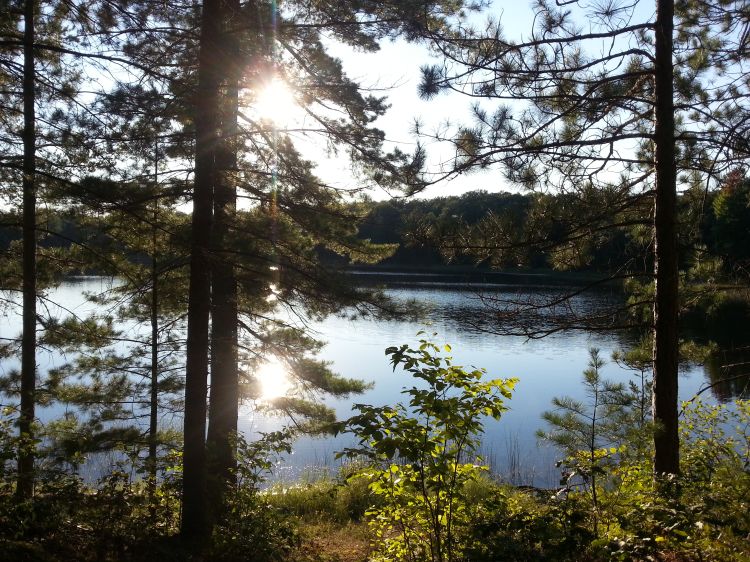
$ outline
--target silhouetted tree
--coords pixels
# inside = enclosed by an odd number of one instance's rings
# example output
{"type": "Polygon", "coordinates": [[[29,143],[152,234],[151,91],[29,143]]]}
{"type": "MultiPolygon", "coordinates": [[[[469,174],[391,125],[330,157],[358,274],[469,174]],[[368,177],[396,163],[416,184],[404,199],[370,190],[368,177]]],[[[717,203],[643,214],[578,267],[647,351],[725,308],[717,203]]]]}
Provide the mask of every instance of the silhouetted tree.
{"type": "Polygon", "coordinates": [[[651,223],[653,268],[653,410],[656,423],[654,468],[657,473],[679,472],[679,447],[677,431],[678,297],[677,192],[679,167],[681,186],[702,178],[707,183],[747,155],[747,83],[737,76],[746,76],[748,15],[740,3],[656,1],[654,8],[645,2],[582,4],[574,1],[554,4],[541,0],[534,4],[535,24],[528,39],[517,41],[506,38],[498,22],[490,22],[484,30],[458,29],[452,34],[435,33],[436,44],[446,56],[446,65],[424,67],[421,93],[429,98],[444,89],[455,89],[484,101],[475,107],[475,123],[459,129],[452,138],[457,154],[453,174],[495,164],[502,165],[508,179],[530,188],[599,197],[599,206],[587,215],[580,214],[562,239],[567,246],[595,238],[600,230],[651,223]],[[651,218],[643,212],[642,201],[652,201],[651,218]]]}

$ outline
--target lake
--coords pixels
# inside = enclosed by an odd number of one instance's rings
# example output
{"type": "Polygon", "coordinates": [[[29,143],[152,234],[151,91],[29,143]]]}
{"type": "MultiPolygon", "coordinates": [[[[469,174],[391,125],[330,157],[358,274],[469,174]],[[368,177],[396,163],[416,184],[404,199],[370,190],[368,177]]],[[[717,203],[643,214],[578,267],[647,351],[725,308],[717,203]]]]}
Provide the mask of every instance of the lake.
{"type": "MultiPolygon", "coordinates": [[[[554,463],[558,455],[556,450],[538,442],[535,433],[543,424],[541,413],[551,408],[551,398],[565,395],[585,401],[581,373],[587,366],[590,347],[599,348],[607,363],[602,371],[604,376],[615,381],[635,380],[636,375],[609,360],[613,351],[626,348],[631,341],[628,336],[563,330],[538,340],[492,333],[493,319],[485,305],[486,299],[552,294],[560,288],[489,284],[460,288],[439,282],[387,288],[388,295],[397,300],[415,300],[426,307],[425,317],[419,321],[390,321],[333,317],[310,324],[315,337],[327,342],[320,355],[339,373],[373,383],[371,390],[347,400],[326,400],[341,418],[349,416],[353,402],[377,405],[393,404],[401,399],[400,391],[412,381],[402,372],[393,372],[384,353],[385,347],[407,343],[416,344],[418,331],[436,332],[435,343],[450,343],[455,364],[485,368],[489,377],[520,378],[507,411],[500,421],[487,421],[481,452],[494,471],[515,483],[540,486],[554,486],[559,478],[554,463]]],[[[273,479],[288,482],[335,467],[334,453],[353,443],[350,436],[320,438],[301,438],[295,444],[292,453],[278,463],[273,479]]],[[[83,315],[97,308],[84,300],[83,291],[102,291],[107,282],[96,277],[69,281],[50,293],[49,300],[61,304],[51,312],[60,316],[71,313],[83,315]]],[[[241,408],[239,429],[248,436],[280,428],[285,420],[259,413],[250,403],[241,408]]],[[[689,399],[706,384],[707,377],[702,366],[684,367],[680,379],[680,399],[689,399]]],[[[582,310],[595,308],[618,297],[605,291],[577,296],[573,307],[582,310]]],[[[0,337],[11,337],[20,330],[20,319],[10,312],[0,328],[0,337]]],[[[40,353],[40,371],[64,361],[64,357],[51,353],[40,353]]],[[[60,415],[62,406],[41,410],[39,416],[44,421],[60,415]]],[[[16,360],[0,363],[0,373],[19,367],[16,360]]],[[[179,425],[179,420],[167,419],[163,422],[179,425]]],[[[277,378],[279,373],[269,372],[269,377],[277,378]]]]}
{"type": "MultiPolygon", "coordinates": [[[[400,391],[412,382],[406,374],[392,371],[384,352],[386,347],[405,343],[416,344],[418,331],[437,332],[434,342],[451,344],[455,364],[485,368],[489,377],[520,378],[507,411],[500,421],[488,420],[481,451],[494,471],[517,484],[552,486],[559,481],[559,472],[554,465],[558,455],[556,450],[538,442],[535,433],[543,424],[541,413],[551,408],[551,398],[565,395],[585,401],[581,372],[587,367],[590,347],[600,348],[602,357],[608,360],[602,372],[605,377],[615,381],[636,380],[636,373],[621,367],[610,360],[613,351],[625,349],[632,341],[632,336],[563,331],[538,339],[487,333],[493,322],[487,316],[485,302],[488,298],[508,296],[513,299],[526,294],[560,290],[515,285],[456,288],[412,285],[408,287],[390,288],[387,293],[394,299],[414,299],[428,307],[427,317],[422,322],[358,319],[354,321],[333,317],[312,325],[319,338],[328,342],[320,356],[331,362],[337,372],[373,383],[373,388],[352,400],[327,400],[341,419],[350,415],[352,402],[379,405],[393,404],[401,399],[400,391]]],[[[292,455],[280,462],[275,478],[292,482],[307,471],[313,473],[321,467],[332,467],[335,452],[354,443],[350,437],[341,436],[334,438],[304,438],[297,441],[292,455]]],[[[706,379],[702,366],[683,367],[680,377],[680,398],[689,399],[704,386],[706,379]]],[[[259,415],[250,408],[244,408],[241,414],[239,427],[246,434],[278,428],[279,421],[259,415]]],[[[578,310],[592,308],[613,297],[609,294],[596,293],[580,296],[574,303],[578,310]]]]}

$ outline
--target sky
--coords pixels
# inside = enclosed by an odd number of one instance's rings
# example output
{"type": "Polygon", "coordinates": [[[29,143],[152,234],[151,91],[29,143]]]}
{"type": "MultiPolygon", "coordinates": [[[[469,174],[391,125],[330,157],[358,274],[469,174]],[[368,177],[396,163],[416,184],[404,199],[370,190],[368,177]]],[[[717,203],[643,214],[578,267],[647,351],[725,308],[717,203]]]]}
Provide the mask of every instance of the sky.
{"type": "MultiPolygon", "coordinates": [[[[458,94],[441,94],[428,101],[420,99],[417,90],[420,79],[420,67],[434,61],[425,45],[410,44],[403,40],[384,42],[379,52],[367,54],[358,53],[342,58],[346,71],[362,84],[378,88],[388,87],[387,95],[390,106],[389,111],[377,121],[376,125],[385,131],[387,141],[407,153],[412,153],[418,140],[414,132],[415,120],[419,120],[421,128],[427,133],[446,125],[470,124],[472,120],[471,111],[472,100],[458,94]],[[362,68],[368,69],[366,74],[356,74],[362,68]]],[[[498,190],[498,173],[474,173],[429,187],[421,196],[428,197],[457,194],[475,189],[498,190]]],[[[429,158],[427,168],[439,173],[442,163],[453,155],[452,149],[444,144],[440,145],[423,138],[422,143],[426,146],[429,158]]]]}
{"type": "MultiPolygon", "coordinates": [[[[430,132],[449,123],[454,126],[472,124],[471,105],[475,100],[457,93],[442,93],[429,101],[421,100],[417,93],[421,66],[432,63],[440,64],[441,59],[433,55],[426,44],[411,44],[402,39],[382,42],[380,50],[374,53],[355,52],[346,46],[331,44],[331,52],[341,59],[346,73],[365,87],[383,89],[392,108],[375,124],[385,131],[387,140],[407,153],[412,152],[417,142],[413,129],[415,119],[419,120],[424,131],[430,132]]],[[[470,17],[470,22],[480,27],[488,17],[500,20],[506,37],[518,41],[528,39],[534,23],[532,3],[525,0],[493,0],[489,9],[470,17]]],[[[507,182],[498,168],[463,175],[428,187],[419,197],[434,197],[460,194],[474,190],[518,192],[521,188],[507,182]]],[[[317,172],[327,182],[344,187],[353,181],[344,161],[318,153],[313,158],[318,164],[317,172]]],[[[442,163],[454,155],[448,144],[428,144],[428,170],[439,171],[442,163]]],[[[595,23],[577,15],[595,5],[596,0],[580,0],[573,14],[580,19],[579,25],[583,31],[594,30],[595,23]]],[[[635,1],[635,20],[645,21],[653,17],[653,3],[635,1]]],[[[372,192],[373,199],[387,199],[390,195],[384,192],[372,192]]]]}
{"type": "MultiPolygon", "coordinates": [[[[424,130],[430,132],[449,123],[453,125],[471,124],[471,99],[456,93],[442,93],[429,101],[420,100],[417,92],[420,76],[420,67],[426,64],[442,62],[430,52],[428,45],[411,43],[402,39],[382,41],[380,51],[372,53],[357,52],[344,45],[330,44],[331,53],[340,59],[348,75],[363,86],[375,89],[382,95],[386,96],[391,107],[375,124],[385,132],[390,147],[397,146],[406,153],[412,153],[418,140],[413,131],[415,119],[419,120],[424,130]]],[[[462,176],[430,186],[419,197],[435,197],[459,194],[478,189],[489,191],[518,191],[516,187],[508,184],[497,170],[488,170],[462,176]]],[[[516,35],[515,31],[530,30],[533,22],[531,4],[524,1],[495,0],[490,10],[473,16],[475,23],[481,23],[490,15],[494,18],[500,17],[509,35],[516,35]]],[[[318,163],[317,171],[324,180],[341,187],[353,181],[346,162],[342,159],[328,156],[320,152],[311,151],[310,156],[318,163]]],[[[452,149],[444,144],[440,145],[423,140],[428,152],[428,170],[439,171],[442,163],[452,156],[452,149]]],[[[388,199],[391,194],[376,190],[369,195],[376,200],[388,199]]]]}

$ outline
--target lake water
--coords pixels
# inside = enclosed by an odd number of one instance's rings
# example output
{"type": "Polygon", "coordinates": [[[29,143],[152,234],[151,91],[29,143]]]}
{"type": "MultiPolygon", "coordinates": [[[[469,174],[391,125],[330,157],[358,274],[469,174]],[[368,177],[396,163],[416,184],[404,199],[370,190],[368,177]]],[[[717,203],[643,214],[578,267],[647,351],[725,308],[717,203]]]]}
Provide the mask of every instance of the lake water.
{"type": "MultiPolygon", "coordinates": [[[[551,447],[539,443],[534,433],[543,426],[542,412],[550,409],[552,397],[567,395],[585,401],[582,384],[582,372],[588,365],[590,347],[600,348],[601,356],[608,360],[602,372],[605,377],[615,381],[635,380],[636,374],[610,361],[612,352],[627,348],[628,337],[572,331],[563,331],[538,339],[486,333],[493,326],[485,305],[486,298],[507,296],[513,298],[532,292],[541,293],[548,289],[508,286],[483,286],[480,294],[476,288],[414,287],[390,288],[387,293],[395,299],[415,299],[428,307],[427,317],[421,322],[330,318],[313,326],[321,339],[329,342],[320,355],[331,363],[337,372],[373,383],[373,388],[352,400],[327,400],[341,419],[350,415],[352,402],[379,405],[393,404],[401,399],[400,391],[412,382],[403,372],[393,372],[384,353],[386,347],[405,343],[416,344],[418,331],[437,332],[434,342],[451,344],[455,364],[485,368],[489,377],[520,378],[507,411],[500,421],[487,420],[482,452],[495,471],[515,483],[542,486],[556,485],[560,472],[553,466],[559,454],[551,447]]],[[[303,438],[296,443],[293,454],[279,465],[275,478],[292,481],[305,472],[333,466],[334,453],[354,443],[350,436],[341,436],[334,438],[303,438]]],[[[684,367],[680,380],[680,398],[691,398],[705,383],[703,367],[684,367]]],[[[240,429],[247,434],[275,429],[280,421],[260,416],[247,407],[241,414],[240,429]]],[[[579,309],[594,307],[612,296],[600,293],[579,297],[574,304],[579,309]]]]}
{"type": "MultiPolygon", "coordinates": [[[[327,343],[320,354],[338,373],[373,383],[372,389],[349,400],[326,400],[341,418],[348,417],[353,402],[377,405],[393,404],[401,399],[400,391],[412,382],[404,373],[392,371],[384,352],[387,346],[418,342],[417,331],[437,332],[435,343],[450,343],[455,364],[485,368],[489,377],[512,377],[520,379],[506,413],[500,421],[488,421],[481,451],[494,470],[515,483],[542,486],[554,485],[559,477],[553,463],[559,454],[551,447],[538,443],[534,433],[543,425],[540,414],[550,408],[553,397],[566,395],[583,400],[582,373],[589,361],[588,348],[597,347],[608,361],[603,370],[603,376],[615,381],[635,380],[635,374],[609,361],[612,352],[627,347],[628,339],[621,335],[606,335],[576,331],[562,331],[537,340],[486,332],[493,328],[493,319],[488,315],[484,300],[489,297],[520,296],[559,290],[525,286],[497,285],[461,289],[429,285],[389,288],[387,293],[394,299],[413,299],[427,307],[427,313],[421,321],[351,320],[335,317],[310,324],[315,336],[327,343]]],[[[291,482],[308,473],[335,468],[334,453],[353,443],[350,436],[321,438],[301,438],[294,445],[293,453],[279,462],[274,479],[291,482]]],[[[82,316],[96,308],[82,297],[83,291],[100,291],[105,281],[91,278],[63,284],[48,297],[63,306],[52,311],[59,316],[74,312],[82,316]]],[[[248,436],[280,428],[285,420],[260,414],[250,405],[243,405],[239,422],[240,430],[248,436]]],[[[707,383],[703,367],[685,367],[680,377],[680,398],[688,399],[707,383]]],[[[608,294],[598,293],[578,297],[574,304],[581,309],[594,308],[613,297],[608,294]]],[[[12,337],[20,330],[20,320],[10,311],[0,326],[0,337],[12,337]]],[[[41,371],[66,360],[61,355],[42,353],[39,358],[41,371]]],[[[59,407],[40,411],[40,419],[50,419],[60,413],[59,407]]],[[[0,374],[18,366],[15,360],[0,363],[0,374]]]]}

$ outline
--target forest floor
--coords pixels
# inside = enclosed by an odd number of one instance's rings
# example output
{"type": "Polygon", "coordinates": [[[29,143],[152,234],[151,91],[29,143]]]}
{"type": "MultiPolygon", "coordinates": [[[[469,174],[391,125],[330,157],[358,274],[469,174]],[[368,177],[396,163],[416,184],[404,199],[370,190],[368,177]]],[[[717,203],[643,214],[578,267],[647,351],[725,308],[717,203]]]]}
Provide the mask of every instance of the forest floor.
{"type": "Polygon", "coordinates": [[[319,523],[303,523],[301,530],[301,543],[289,558],[290,561],[299,562],[366,562],[371,552],[370,540],[367,524],[350,522],[344,525],[339,525],[323,521],[319,523]]]}

